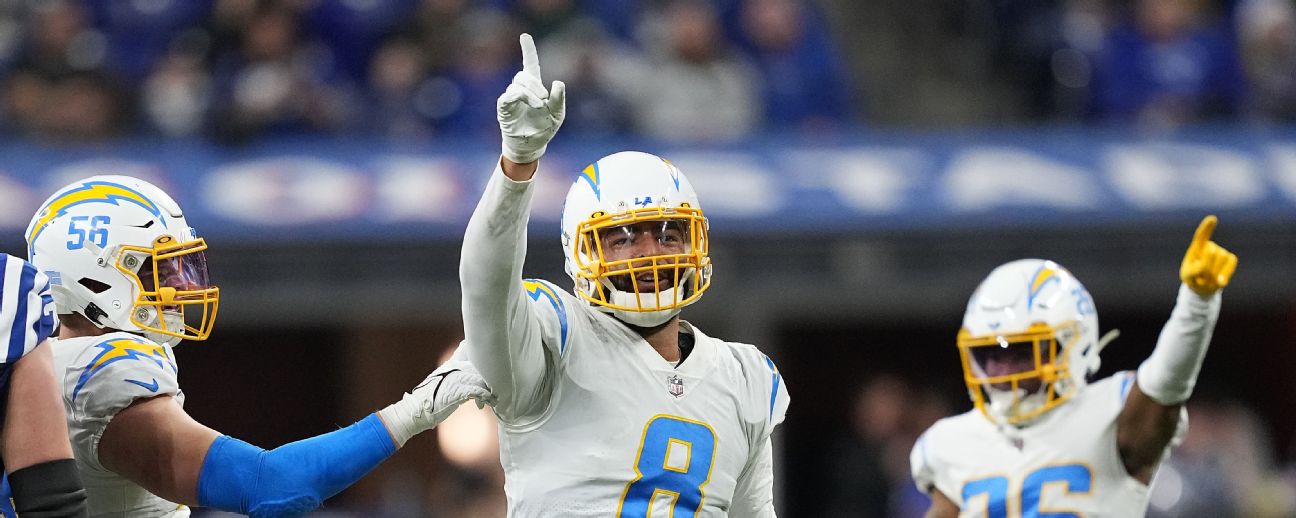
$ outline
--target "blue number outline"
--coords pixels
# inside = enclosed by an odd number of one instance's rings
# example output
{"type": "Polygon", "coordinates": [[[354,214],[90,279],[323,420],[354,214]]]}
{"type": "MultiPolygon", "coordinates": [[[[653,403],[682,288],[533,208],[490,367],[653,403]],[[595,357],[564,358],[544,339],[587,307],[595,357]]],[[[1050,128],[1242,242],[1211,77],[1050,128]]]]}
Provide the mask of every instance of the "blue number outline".
{"type": "MultiPolygon", "coordinates": [[[[1039,499],[1050,484],[1064,484],[1064,493],[1079,495],[1093,495],[1093,468],[1087,463],[1076,461],[1065,463],[1051,463],[1034,469],[1021,479],[1021,488],[1017,495],[1017,515],[1024,518],[1082,518],[1082,514],[1076,511],[1040,509],[1039,499]]],[[[986,505],[986,517],[991,518],[1007,518],[1014,513],[1009,512],[1009,490],[1014,481],[1005,475],[994,475],[965,482],[962,487],[960,509],[966,511],[969,500],[983,494],[987,496],[986,505]],[[996,496],[1001,504],[995,508],[996,496]]]]}
{"type": "Polygon", "coordinates": [[[77,239],[67,241],[67,250],[79,250],[85,247],[86,242],[91,242],[101,248],[106,247],[108,238],[108,228],[101,227],[100,223],[106,225],[111,223],[110,216],[74,216],[69,219],[68,235],[77,239]],[[77,223],[89,223],[88,228],[84,228],[77,223]]]}
{"type": "Polygon", "coordinates": [[[961,510],[966,510],[970,499],[982,494],[986,495],[986,506],[985,517],[990,518],[1008,518],[1008,512],[1007,507],[1008,503],[1007,496],[1010,483],[1008,476],[1004,475],[995,475],[963,483],[961,491],[961,510]]]}
{"type": "MultiPolygon", "coordinates": [[[[645,460],[651,463],[657,457],[644,457],[645,452],[658,441],[662,442],[661,466],[649,465],[657,470],[646,482],[655,484],[664,476],[669,476],[663,480],[672,482],[681,481],[688,483],[687,477],[694,471],[694,462],[706,458],[705,477],[701,482],[688,486],[688,490],[696,490],[696,504],[691,515],[697,516],[703,507],[706,496],[705,487],[709,484],[714,465],[716,452],[717,436],[713,428],[705,422],[667,414],[656,414],[645,425],[633,466],[636,476],[625,485],[615,515],[622,518],[635,517],[635,509],[626,509],[627,498],[632,501],[632,506],[638,507],[640,496],[633,493],[642,493],[645,488],[636,488],[641,481],[645,481],[644,464],[645,460]],[[672,442],[688,444],[689,459],[683,470],[666,465],[672,442]],[[659,423],[664,427],[671,424],[682,425],[690,432],[705,432],[689,437],[670,435],[671,430],[653,426],[659,423]],[[694,455],[699,446],[709,447],[710,455],[694,455]],[[694,444],[698,438],[711,440],[709,444],[700,445],[694,444]],[[667,472],[676,474],[671,477],[667,472]]],[[[642,503],[645,517],[651,512],[652,504],[659,494],[671,495],[671,515],[679,505],[689,505],[687,501],[681,504],[682,491],[663,488],[655,485],[642,503]]],[[[689,500],[694,496],[690,493],[689,500]]]]}
{"type": "Polygon", "coordinates": [[[85,243],[87,239],[87,230],[78,227],[77,223],[83,222],[88,220],[89,216],[74,216],[70,218],[68,230],[68,235],[76,237],[76,241],[70,240],[67,243],[67,250],[76,250],[84,248],[85,243]]]}

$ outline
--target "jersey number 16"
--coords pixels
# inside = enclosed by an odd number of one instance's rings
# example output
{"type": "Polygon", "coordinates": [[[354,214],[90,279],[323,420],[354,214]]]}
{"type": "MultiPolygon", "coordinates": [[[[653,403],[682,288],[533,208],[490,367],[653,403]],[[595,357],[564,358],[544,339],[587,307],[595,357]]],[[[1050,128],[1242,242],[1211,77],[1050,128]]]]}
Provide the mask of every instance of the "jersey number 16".
{"type": "MultiPolygon", "coordinates": [[[[1041,494],[1045,486],[1051,484],[1060,484],[1067,494],[1088,494],[1092,488],[1092,472],[1088,466],[1081,464],[1067,464],[1046,466],[1033,471],[1025,477],[1021,486],[1019,508],[1021,518],[1079,518],[1081,514],[1065,511],[1040,510],[1041,494]]],[[[1004,476],[994,476],[965,483],[962,488],[962,511],[970,511],[969,502],[982,495],[986,496],[986,518],[1008,518],[1009,479],[1004,476]]]]}

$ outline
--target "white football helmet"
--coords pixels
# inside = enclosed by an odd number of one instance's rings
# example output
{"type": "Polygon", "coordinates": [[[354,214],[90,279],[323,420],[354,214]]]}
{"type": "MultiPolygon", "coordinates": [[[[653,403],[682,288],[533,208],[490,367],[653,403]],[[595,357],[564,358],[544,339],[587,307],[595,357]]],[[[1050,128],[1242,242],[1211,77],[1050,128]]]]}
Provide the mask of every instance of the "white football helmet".
{"type": "Polygon", "coordinates": [[[128,176],[96,176],[70,183],[48,198],[35,215],[26,231],[29,261],[49,276],[57,310],[61,314],[79,313],[101,328],[141,334],[159,343],[177,344],[181,339],[204,340],[210,335],[218,307],[219,289],[210,283],[204,251],[207,246],[186,221],[179,206],[165,192],[150,183],[128,176]]]}
{"type": "Polygon", "coordinates": [[[1100,367],[1097,313],[1092,298],[1082,284],[1067,270],[1054,262],[1040,259],[1021,259],[999,266],[979,285],[969,301],[957,341],[969,394],[977,408],[993,422],[1022,426],[1066,401],[1085,386],[1089,377],[1100,367]]]}
{"type": "Polygon", "coordinates": [[[683,307],[696,302],[710,285],[712,268],[709,256],[708,224],[693,188],[676,166],[658,156],[640,152],[620,152],[605,157],[586,167],[573,183],[566,197],[561,223],[565,268],[575,283],[575,294],[599,309],[612,314],[627,324],[643,327],[660,325],[677,315],[683,307]]]}

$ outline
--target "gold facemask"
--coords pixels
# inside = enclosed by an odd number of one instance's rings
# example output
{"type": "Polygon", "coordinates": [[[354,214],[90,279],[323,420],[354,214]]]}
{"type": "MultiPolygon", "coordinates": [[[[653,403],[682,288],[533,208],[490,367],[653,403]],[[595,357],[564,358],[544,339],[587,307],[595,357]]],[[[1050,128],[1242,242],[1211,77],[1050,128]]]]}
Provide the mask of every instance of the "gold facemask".
{"type": "Polygon", "coordinates": [[[210,284],[204,251],[208,248],[202,238],[182,243],[169,236],[161,236],[155,240],[152,248],[123,245],[117,255],[116,267],[134,280],[140,292],[130,314],[131,322],[145,331],[188,340],[202,341],[209,337],[216,317],[219,299],[219,288],[210,284]]]}
{"type": "Polygon", "coordinates": [[[972,337],[967,329],[960,330],[957,341],[964,373],[964,379],[976,408],[993,421],[1006,420],[1008,424],[1022,424],[1030,421],[1068,400],[1077,388],[1071,376],[1069,360],[1070,350],[1079,340],[1081,331],[1078,324],[1073,323],[1055,328],[1038,322],[1022,333],[972,337]]]}
{"type": "Polygon", "coordinates": [[[612,215],[597,212],[577,226],[573,244],[578,296],[596,305],[618,310],[643,312],[665,310],[686,306],[698,298],[710,285],[711,262],[709,256],[708,224],[700,209],[684,206],[669,208],[645,208],[612,215]],[[633,301],[613,301],[608,287],[634,295],[633,301]],[[638,247],[641,239],[655,240],[655,246],[634,249],[654,252],[637,254],[629,247],[638,247]]]}

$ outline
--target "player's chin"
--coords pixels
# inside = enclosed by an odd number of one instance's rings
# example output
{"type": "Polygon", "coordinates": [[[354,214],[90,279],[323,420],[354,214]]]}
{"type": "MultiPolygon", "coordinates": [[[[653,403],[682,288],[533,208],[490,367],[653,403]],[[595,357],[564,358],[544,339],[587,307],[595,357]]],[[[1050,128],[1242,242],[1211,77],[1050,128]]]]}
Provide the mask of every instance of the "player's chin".
{"type": "Polygon", "coordinates": [[[634,293],[653,293],[672,288],[674,285],[673,279],[659,279],[655,282],[650,275],[642,275],[635,279],[628,275],[619,275],[608,278],[613,287],[620,291],[634,293]]]}

